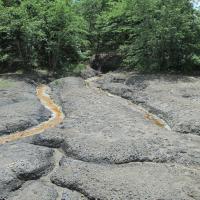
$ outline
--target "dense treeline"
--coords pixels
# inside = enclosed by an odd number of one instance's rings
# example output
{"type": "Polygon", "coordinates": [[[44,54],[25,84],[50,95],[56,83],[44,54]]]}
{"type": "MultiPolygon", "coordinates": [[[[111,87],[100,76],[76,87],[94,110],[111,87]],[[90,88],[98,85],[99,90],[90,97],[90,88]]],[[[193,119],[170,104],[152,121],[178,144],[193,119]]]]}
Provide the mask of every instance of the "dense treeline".
{"type": "Polygon", "coordinates": [[[92,40],[96,45],[94,53],[113,51],[123,56],[124,65],[142,70],[178,70],[183,71],[188,70],[197,69],[200,64],[200,23],[199,12],[195,10],[192,3],[187,0],[181,0],[177,1],[171,0],[130,0],[108,1],[100,0],[102,1],[83,0],[83,14],[88,12],[93,13],[95,17],[91,16],[87,17],[87,21],[92,21],[93,25],[92,36],[99,41],[92,40]],[[102,6],[94,6],[96,10],[90,6],[93,4],[101,4],[102,6]],[[105,10],[98,11],[99,7],[103,8],[105,10]]]}
{"type": "Polygon", "coordinates": [[[83,18],[76,14],[73,4],[69,1],[63,0],[7,0],[0,0],[0,54],[1,70],[20,68],[24,70],[29,70],[37,67],[49,69],[51,71],[61,71],[66,67],[68,68],[75,64],[81,60],[81,51],[85,51],[86,43],[86,33],[87,25],[83,18]]]}
{"type": "Polygon", "coordinates": [[[194,4],[188,0],[181,0],[177,1],[171,0],[81,0],[77,1],[71,0],[0,0],[0,71],[6,71],[19,69],[28,70],[37,68],[46,69],[53,72],[61,72],[72,69],[80,63],[85,62],[93,55],[104,53],[112,53],[121,56],[123,61],[122,65],[130,68],[149,71],[156,70],[176,70],[181,71],[196,70],[200,69],[200,14],[199,10],[194,8],[194,4]]]}

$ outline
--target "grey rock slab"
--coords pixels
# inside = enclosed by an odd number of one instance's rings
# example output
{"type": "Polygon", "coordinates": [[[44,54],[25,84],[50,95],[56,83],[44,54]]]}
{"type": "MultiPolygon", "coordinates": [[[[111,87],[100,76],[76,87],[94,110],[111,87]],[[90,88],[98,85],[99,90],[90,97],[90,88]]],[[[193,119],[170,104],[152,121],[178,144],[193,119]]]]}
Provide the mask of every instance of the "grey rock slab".
{"type": "Polygon", "coordinates": [[[102,86],[102,89],[110,91],[112,91],[113,94],[121,96],[125,95],[127,92],[132,92],[131,88],[125,85],[126,84],[118,83],[111,83],[107,85],[106,84],[102,86]]]}
{"type": "Polygon", "coordinates": [[[54,187],[52,185],[50,186],[46,185],[46,183],[39,181],[32,181],[24,184],[22,188],[21,188],[16,192],[15,192],[7,199],[10,200],[56,200],[58,196],[58,194],[54,187]]]}
{"type": "Polygon", "coordinates": [[[93,69],[89,67],[85,67],[87,68],[81,71],[81,77],[84,79],[90,78],[100,74],[100,72],[93,69]]]}
{"type": "Polygon", "coordinates": [[[145,119],[145,113],[132,103],[120,97],[115,96],[111,96],[95,87],[88,85],[80,78],[68,77],[70,78],[59,79],[59,85],[54,85],[54,90],[56,90],[60,99],[61,104],[66,116],[62,124],[63,128],[57,129],[53,129],[49,132],[61,134],[64,141],[61,146],[67,156],[77,159],[89,162],[108,163],[124,163],[136,161],[145,162],[169,162],[180,163],[186,165],[200,165],[200,151],[199,146],[200,142],[200,138],[196,136],[183,135],[181,134],[166,130],[157,126],[149,120],[145,119]]]}
{"type": "Polygon", "coordinates": [[[23,81],[14,80],[10,79],[5,79],[0,78],[0,83],[3,82],[3,91],[1,88],[1,83],[0,86],[0,135],[13,133],[14,132],[24,130],[30,127],[37,125],[42,121],[47,120],[50,116],[50,112],[45,109],[41,104],[37,98],[36,93],[36,88],[33,86],[23,81]]]}
{"type": "MultiPolygon", "coordinates": [[[[96,136],[94,135],[86,136],[82,134],[79,135],[75,133],[71,134],[69,133],[66,137],[62,147],[64,151],[68,156],[81,160],[88,162],[107,163],[116,163],[116,164],[132,162],[156,162],[161,163],[165,162],[172,163],[178,163],[186,165],[195,165],[199,166],[200,162],[199,147],[199,142],[195,143],[194,138],[191,140],[185,138],[177,137],[171,137],[166,132],[166,136],[160,136],[152,135],[148,137],[138,133],[134,138],[126,136],[115,136],[109,137],[100,135],[96,136]]],[[[198,142],[200,140],[197,138],[198,142]]]]}
{"type": "Polygon", "coordinates": [[[62,130],[61,130],[58,128],[53,128],[55,129],[45,131],[44,133],[37,135],[31,137],[24,140],[25,141],[32,144],[41,146],[45,146],[51,148],[60,148],[62,145],[64,141],[64,139],[62,135],[62,130]]]}
{"type": "Polygon", "coordinates": [[[66,188],[64,192],[63,192],[61,200],[86,200],[89,199],[85,197],[85,196],[78,192],[71,190],[67,189],[66,188]]]}
{"type": "Polygon", "coordinates": [[[132,163],[120,165],[101,165],[66,159],[62,163],[61,167],[52,175],[51,180],[56,185],[79,191],[90,199],[111,199],[142,200],[146,199],[151,200],[159,199],[176,200],[190,200],[199,199],[200,195],[200,175],[199,170],[184,167],[177,165],[146,163],[132,163]]]}
{"type": "Polygon", "coordinates": [[[26,180],[36,179],[47,173],[52,169],[54,165],[53,156],[53,150],[45,147],[41,147],[29,144],[21,143],[11,143],[9,144],[1,145],[0,148],[0,199],[6,197],[10,192],[15,190],[19,188],[26,180]]]}
{"type": "Polygon", "coordinates": [[[6,199],[6,198],[10,193],[12,191],[16,190],[21,187],[24,182],[23,180],[18,179],[16,175],[12,170],[7,168],[2,168],[1,166],[0,173],[0,199],[2,200],[6,199]]]}
{"type": "Polygon", "coordinates": [[[44,108],[39,102],[35,101],[25,101],[27,102],[22,102],[9,105],[5,106],[0,109],[1,117],[1,127],[0,134],[4,134],[13,133],[17,131],[25,130],[30,127],[38,125],[41,121],[45,121],[48,117],[48,112],[46,112],[44,108]]]}
{"type": "MultiPolygon", "coordinates": [[[[0,147],[0,199],[9,198],[27,198],[29,194],[36,199],[40,196],[45,199],[53,199],[57,194],[55,190],[49,183],[49,176],[53,183],[66,189],[63,193],[62,198],[75,200],[81,197],[91,199],[127,199],[142,200],[146,199],[153,200],[163,199],[170,200],[189,200],[200,199],[200,176],[199,172],[200,156],[200,137],[195,135],[187,135],[165,129],[157,126],[145,117],[145,113],[132,103],[120,97],[111,95],[99,89],[94,85],[86,82],[80,78],[69,77],[57,80],[50,84],[52,91],[52,96],[61,105],[66,117],[62,124],[39,135],[27,138],[19,142],[2,145],[0,147]],[[59,148],[59,157],[53,156],[53,148],[59,148]],[[56,171],[45,176],[54,166],[56,159],[56,171]],[[70,159],[64,158],[60,161],[63,152],[70,159]],[[39,181],[29,182],[29,180],[37,179],[44,175],[39,181]]],[[[149,87],[149,80],[145,80],[143,87],[143,78],[138,77],[136,83],[126,79],[126,75],[113,76],[107,78],[112,82],[111,89],[115,87],[115,94],[125,96],[134,93],[138,93],[130,98],[133,102],[136,96],[145,101],[144,105],[148,106],[147,102],[153,101],[151,109],[158,109],[155,105],[157,101],[147,94],[147,99],[143,99],[149,87]]],[[[21,102],[11,102],[7,106],[13,106],[13,110],[20,108],[21,102]]],[[[162,108],[162,104],[158,103],[160,110],[168,116],[172,115],[162,108]]],[[[160,91],[158,87],[157,90],[151,90],[154,96],[159,97],[160,91]]],[[[35,120],[38,115],[38,110],[34,113],[28,120],[35,120]]],[[[38,99],[33,96],[23,102],[34,102],[38,99]]],[[[181,96],[186,99],[190,98],[188,91],[181,96]]],[[[31,111],[21,116],[20,120],[30,115],[31,111]]],[[[181,113],[175,106],[174,113],[181,113]]],[[[159,81],[157,81],[151,88],[157,87],[159,81]]],[[[4,129],[4,123],[0,123],[0,129],[4,129]]],[[[166,110],[172,108],[166,104],[166,110]]],[[[199,98],[193,95],[194,100],[199,98]]],[[[189,80],[180,80],[184,82],[189,80]]],[[[187,116],[189,120],[189,111],[187,116]]],[[[24,106],[28,111],[28,107],[24,106]]],[[[37,105],[33,103],[38,109],[37,105]]]]}
{"type": "Polygon", "coordinates": [[[161,116],[171,126],[173,130],[182,133],[188,133],[193,134],[200,135],[200,97],[199,93],[200,89],[200,78],[198,77],[187,76],[173,75],[147,75],[128,73],[124,74],[116,73],[111,73],[104,76],[97,81],[100,87],[112,93],[123,97],[131,100],[134,102],[141,104],[152,112],[156,114],[161,116]],[[117,79],[121,76],[125,77],[123,82],[117,79]],[[116,90],[116,88],[126,88],[126,90],[116,90]]]}

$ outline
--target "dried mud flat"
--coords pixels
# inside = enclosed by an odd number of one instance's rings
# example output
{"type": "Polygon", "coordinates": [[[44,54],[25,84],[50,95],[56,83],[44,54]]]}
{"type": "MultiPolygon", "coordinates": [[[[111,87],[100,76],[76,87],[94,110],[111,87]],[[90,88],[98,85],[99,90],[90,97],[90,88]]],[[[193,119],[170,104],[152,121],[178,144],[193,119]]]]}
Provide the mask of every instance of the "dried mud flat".
{"type": "MultiPolygon", "coordinates": [[[[100,77],[85,81],[81,78],[70,77],[57,80],[49,84],[50,89],[49,93],[54,102],[61,107],[65,117],[62,123],[37,135],[9,143],[0,145],[0,200],[12,200],[57,200],[102,199],[145,200],[200,200],[200,130],[199,126],[200,110],[199,92],[200,88],[200,78],[188,77],[131,74],[125,73],[110,73],[100,77]]],[[[35,87],[23,81],[4,79],[0,78],[0,135],[6,134],[36,126],[50,117],[50,113],[41,105],[35,94],[35,87]]]]}

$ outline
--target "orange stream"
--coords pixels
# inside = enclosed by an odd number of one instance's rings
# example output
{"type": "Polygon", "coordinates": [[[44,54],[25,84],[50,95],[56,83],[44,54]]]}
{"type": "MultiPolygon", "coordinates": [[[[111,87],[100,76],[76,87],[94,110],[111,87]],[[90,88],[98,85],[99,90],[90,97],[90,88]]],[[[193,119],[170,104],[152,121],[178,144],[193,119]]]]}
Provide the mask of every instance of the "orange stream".
{"type": "Polygon", "coordinates": [[[24,131],[18,132],[8,135],[0,137],[0,144],[3,144],[9,142],[14,141],[31,136],[42,133],[43,132],[47,129],[52,128],[59,124],[63,121],[64,117],[64,115],[62,112],[61,108],[53,102],[49,95],[46,94],[46,89],[47,91],[48,87],[44,85],[41,85],[36,88],[37,96],[45,107],[52,112],[52,116],[49,120],[42,123],[37,126],[24,131]]]}
{"type": "MultiPolygon", "coordinates": [[[[155,115],[151,113],[150,113],[142,107],[139,106],[135,104],[129,100],[125,100],[129,103],[128,104],[135,107],[139,110],[144,113],[144,118],[157,126],[159,126],[161,128],[166,128],[167,130],[171,130],[171,129],[168,125],[168,124],[164,122],[165,121],[155,115]]],[[[86,80],[87,86],[91,83],[93,83],[93,81],[95,81],[101,78],[97,76],[94,77],[90,78],[89,78],[86,80]]],[[[118,97],[120,96],[115,95],[103,90],[104,89],[97,88],[101,91],[109,96],[118,97]]],[[[125,98],[120,97],[123,99],[125,98]]]]}
{"type": "Polygon", "coordinates": [[[151,122],[160,127],[163,128],[165,127],[165,125],[162,121],[161,123],[161,120],[157,119],[154,119],[156,118],[149,113],[147,113],[147,115],[146,113],[144,117],[146,117],[144,118],[150,120],[151,122]]]}

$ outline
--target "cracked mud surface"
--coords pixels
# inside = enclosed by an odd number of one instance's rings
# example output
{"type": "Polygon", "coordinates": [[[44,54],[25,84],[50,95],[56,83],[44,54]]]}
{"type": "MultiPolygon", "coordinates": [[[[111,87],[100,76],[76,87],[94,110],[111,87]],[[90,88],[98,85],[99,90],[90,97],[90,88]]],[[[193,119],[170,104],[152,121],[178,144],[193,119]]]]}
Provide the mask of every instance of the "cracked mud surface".
{"type": "MultiPolygon", "coordinates": [[[[160,93],[156,91],[158,79],[152,79],[150,83],[145,81],[145,86],[139,82],[132,93],[133,87],[125,83],[135,78],[122,74],[113,75],[108,74],[93,82],[87,83],[83,79],[70,77],[54,81],[49,85],[52,89],[51,96],[55,102],[62,107],[65,117],[63,123],[54,128],[45,131],[44,133],[0,146],[0,200],[21,200],[25,199],[36,200],[50,200],[109,199],[142,200],[146,199],[153,200],[200,200],[200,139],[196,125],[194,135],[191,131],[184,135],[185,131],[177,130],[168,119],[172,120],[176,124],[182,118],[164,118],[158,113],[153,112],[170,124],[172,130],[159,126],[145,116],[145,112],[130,102],[136,102],[133,98],[129,101],[120,97],[122,92],[135,94],[138,87],[137,95],[145,109],[150,108],[145,101],[151,94],[154,98],[158,96],[157,102],[165,103],[160,93]],[[98,89],[98,86],[114,94],[114,96],[98,89]],[[148,93],[146,91],[148,87],[156,89],[148,93]]],[[[180,96],[178,90],[183,87],[189,93],[191,88],[191,95],[198,95],[198,84],[193,84],[194,79],[187,89],[186,84],[168,81],[171,89],[173,83],[176,96],[180,96]]],[[[171,105],[178,116],[181,112],[179,105],[175,106],[172,102],[175,101],[174,93],[167,93],[166,99],[172,98],[171,105]]],[[[195,110],[192,105],[190,110],[198,112],[200,108],[195,103],[195,110]]],[[[160,82],[162,87],[167,87],[165,83],[160,82]]],[[[196,114],[191,115],[191,119],[195,118],[196,114]]],[[[148,102],[151,107],[156,106],[148,102]]],[[[181,100],[180,105],[184,105],[181,100]]]]}

